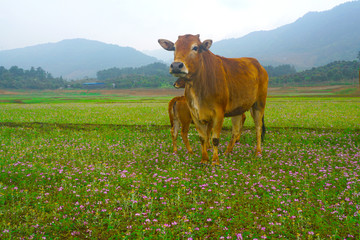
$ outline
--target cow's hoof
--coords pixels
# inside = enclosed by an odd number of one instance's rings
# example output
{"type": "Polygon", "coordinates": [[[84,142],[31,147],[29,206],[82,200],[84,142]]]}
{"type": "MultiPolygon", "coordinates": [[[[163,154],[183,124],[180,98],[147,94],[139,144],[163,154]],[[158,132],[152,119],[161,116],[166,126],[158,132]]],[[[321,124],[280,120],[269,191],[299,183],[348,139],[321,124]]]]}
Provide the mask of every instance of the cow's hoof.
{"type": "Polygon", "coordinates": [[[209,164],[209,160],[206,160],[202,159],[200,163],[202,165],[208,165],[209,164]]]}
{"type": "Polygon", "coordinates": [[[262,152],[257,151],[256,153],[256,157],[257,157],[261,158],[262,156],[262,152]]]}
{"type": "Polygon", "coordinates": [[[212,162],[212,166],[215,167],[219,166],[219,162],[212,162]]]}

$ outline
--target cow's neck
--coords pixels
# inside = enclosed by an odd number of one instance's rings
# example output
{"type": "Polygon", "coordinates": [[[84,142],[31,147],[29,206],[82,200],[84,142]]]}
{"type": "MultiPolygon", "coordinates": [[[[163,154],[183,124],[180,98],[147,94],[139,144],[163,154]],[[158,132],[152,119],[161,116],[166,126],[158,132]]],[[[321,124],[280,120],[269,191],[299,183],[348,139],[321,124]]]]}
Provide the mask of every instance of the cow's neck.
{"type": "Polygon", "coordinates": [[[209,51],[202,53],[202,56],[199,69],[194,77],[193,75],[193,91],[195,91],[197,96],[199,96],[199,100],[208,98],[206,96],[216,96],[218,91],[223,88],[222,84],[225,82],[219,81],[216,77],[221,68],[217,67],[220,65],[218,61],[222,61],[220,59],[216,58],[216,56],[209,51]]]}

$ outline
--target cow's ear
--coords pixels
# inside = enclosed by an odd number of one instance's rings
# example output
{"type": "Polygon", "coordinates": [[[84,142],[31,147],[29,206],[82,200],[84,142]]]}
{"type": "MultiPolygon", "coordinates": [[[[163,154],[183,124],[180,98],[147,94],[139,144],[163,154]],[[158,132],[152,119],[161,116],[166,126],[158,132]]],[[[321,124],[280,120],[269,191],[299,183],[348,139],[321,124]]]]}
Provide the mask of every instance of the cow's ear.
{"type": "Polygon", "coordinates": [[[201,45],[201,49],[202,51],[206,51],[210,49],[208,48],[210,48],[212,44],[212,40],[206,40],[204,41],[203,41],[201,45]]]}
{"type": "Polygon", "coordinates": [[[168,40],[164,39],[159,39],[158,41],[161,46],[166,50],[170,51],[174,51],[175,50],[174,43],[168,40]]]}

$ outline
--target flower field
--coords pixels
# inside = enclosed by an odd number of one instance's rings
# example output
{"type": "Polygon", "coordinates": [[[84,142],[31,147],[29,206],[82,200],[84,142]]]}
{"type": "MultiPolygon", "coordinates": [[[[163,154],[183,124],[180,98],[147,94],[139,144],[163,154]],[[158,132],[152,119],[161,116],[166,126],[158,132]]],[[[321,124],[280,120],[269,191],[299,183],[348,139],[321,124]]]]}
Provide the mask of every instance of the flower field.
{"type": "Polygon", "coordinates": [[[167,110],[167,100],[142,103],[130,102],[108,103],[80,103],[0,104],[0,239],[271,239],[360,239],[360,98],[269,98],[265,115],[267,130],[261,159],[254,156],[255,140],[254,125],[249,114],[240,141],[229,156],[223,154],[230,139],[230,119],[226,120],[220,141],[219,151],[221,164],[216,168],[200,165],[200,147],[196,131],[191,127],[189,138],[195,155],[189,155],[179,136],[178,140],[179,154],[173,154],[167,110]]]}

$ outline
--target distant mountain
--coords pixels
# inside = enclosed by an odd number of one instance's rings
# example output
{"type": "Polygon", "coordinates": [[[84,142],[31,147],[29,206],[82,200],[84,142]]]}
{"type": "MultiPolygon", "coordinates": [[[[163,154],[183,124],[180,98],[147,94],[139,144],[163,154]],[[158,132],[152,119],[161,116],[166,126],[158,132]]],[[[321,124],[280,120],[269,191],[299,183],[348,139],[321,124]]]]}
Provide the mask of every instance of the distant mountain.
{"type": "Polygon", "coordinates": [[[165,63],[169,63],[173,62],[174,55],[173,52],[164,50],[162,47],[161,49],[149,50],[144,50],[143,53],[150,56],[154,57],[160,60],[165,63]]]}
{"type": "Polygon", "coordinates": [[[107,44],[97,41],[82,39],[72,39],[70,40],[65,40],[55,43],[51,43],[38,45],[19,49],[0,51],[0,65],[9,68],[15,65],[22,68],[28,69],[31,67],[41,67],[56,77],[61,76],[66,79],[77,79],[87,77],[95,77],[97,71],[114,67],[122,68],[127,67],[137,67],[149,64],[158,61],[156,58],[148,56],[130,47],[122,47],[115,45],[107,44]]]}
{"type": "Polygon", "coordinates": [[[286,25],[270,31],[260,31],[251,33],[241,38],[224,40],[214,43],[211,49],[213,53],[228,57],[240,57],[242,56],[258,58],[263,65],[271,65],[290,64],[295,66],[298,70],[307,69],[312,67],[324,65],[330,62],[338,60],[355,60],[360,49],[360,1],[355,1],[342,4],[330,10],[322,12],[310,12],[291,24],[286,25]]]}

